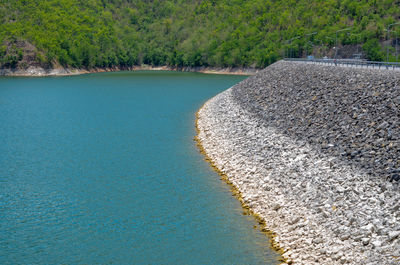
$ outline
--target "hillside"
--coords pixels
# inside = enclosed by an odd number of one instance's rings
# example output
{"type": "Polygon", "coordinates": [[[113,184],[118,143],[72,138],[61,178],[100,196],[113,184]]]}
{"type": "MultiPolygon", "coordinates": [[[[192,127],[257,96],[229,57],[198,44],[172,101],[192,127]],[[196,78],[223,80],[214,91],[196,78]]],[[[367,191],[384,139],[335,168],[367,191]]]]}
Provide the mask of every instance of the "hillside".
{"type": "MultiPolygon", "coordinates": [[[[373,60],[383,60],[387,49],[381,46],[386,37],[386,26],[399,20],[400,9],[399,2],[394,0],[357,1],[345,0],[314,1],[252,0],[194,0],[190,1],[180,0],[163,1],[159,0],[86,0],[46,0],[42,1],[26,0],[15,1],[7,0],[0,0],[0,68],[24,68],[34,65],[50,68],[61,65],[68,68],[123,67],[145,64],[154,65],[187,66],[241,66],[262,68],[280,58],[289,48],[287,40],[296,36],[303,36],[292,43],[293,53],[298,56],[313,52],[322,55],[331,52],[335,44],[335,31],[352,26],[352,31],[339,33],[339,42],[355,49],[356,45],[362,43],[365,56],[373,60]],[[317,31],[316,35],[304,36],[317,31]]],[[[393,26],[391,34],[391,61],[395,60],[394,37],[400,33],[400,27],[393,26]]]]}

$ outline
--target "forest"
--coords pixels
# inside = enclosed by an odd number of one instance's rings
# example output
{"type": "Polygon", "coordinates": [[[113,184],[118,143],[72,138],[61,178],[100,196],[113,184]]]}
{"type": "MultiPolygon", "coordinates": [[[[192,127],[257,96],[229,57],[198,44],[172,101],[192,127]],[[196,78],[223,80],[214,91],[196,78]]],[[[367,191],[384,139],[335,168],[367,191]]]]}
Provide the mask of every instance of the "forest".
{"type": "Polygon", "coordinates": [[[0,68],[25,68],[29,66],[82,68],[129,67],[137,65],[200,66],[229,67],[249,67],[262,68],[289,54],[297,58],[311,53],[320,56],[329,55],[334,47],[356,47],[361,50],[365,59],[374,60],[386,60],[386,50],[389,49],[390,61],[397,60],[397,41],[400,34],[400,25],[394,24],[400,21],[400,0],[203,0],[4,0],[0,0],[0,68]]]}

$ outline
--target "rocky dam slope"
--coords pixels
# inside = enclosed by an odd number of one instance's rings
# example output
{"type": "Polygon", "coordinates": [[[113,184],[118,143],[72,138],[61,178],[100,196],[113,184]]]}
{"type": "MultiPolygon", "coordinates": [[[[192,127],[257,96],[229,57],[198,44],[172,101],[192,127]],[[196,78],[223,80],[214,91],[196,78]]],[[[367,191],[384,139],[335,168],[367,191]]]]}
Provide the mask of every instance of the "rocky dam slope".
{"type": "Polygon", "coordinates": [[[221,172],[225,174],[241,193],[245,203],[265,220],[268,229],[276,233],[275,241],[284,251],[283,256],[288,264],[400,264],[400,73],[396,71],[346,68],[280,61],[211,99],[199,110],[197,125],[199,132],[198,139],[207,155],[221,172]]]}

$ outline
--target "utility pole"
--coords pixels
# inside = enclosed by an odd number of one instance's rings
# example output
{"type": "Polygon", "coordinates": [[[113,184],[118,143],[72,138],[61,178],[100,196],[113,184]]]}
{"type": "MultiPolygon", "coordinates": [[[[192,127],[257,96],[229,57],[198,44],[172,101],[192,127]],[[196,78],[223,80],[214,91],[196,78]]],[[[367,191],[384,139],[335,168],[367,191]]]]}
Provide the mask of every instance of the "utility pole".
{"type": "MultiPolygon", "coordinates": [[[[309,41],[306,43],[311,45],[311,49],[313,52],[314,45],[312,41],[309,41]]],[[[306,59],[308,57],[306,52],[306,59]]],[[[310,56],[312,55],[311,53],[310,56]]],[[[315,57],[314,56],[314,58],[315,58],[315,57]]]]}
{"type": "Polygon", "coordinates": [[[361,33],[357,34],[352,33],[348,33],[349,36],[353,36],[351,35],[357,36],[357,54],[360,55],[360,59],[361,57],[361,56],[359,52],[359,43],[361,46],[361,33]]]}
{"type": "Polygon", "coordinates": [[[395,48],[396,62],[398,61],[398,35],[397,31],[393,30],[386,31],[388,30],[386,29],[384,30],[387,32],[394,32],[395,34],[395,48]]]}
{"type": "Polygon", "coordinates": [[[336,44],[335,55],[335,61],[336,63],[338,48],[338,44],[337,40],[338,36],[338,32],[346,31],[351,30],[351,27],[350,27],[348,28],[347,28],[336,31],[336,37],[335,44],[336,42],[335,46],[336,44]]]}
{"type": "MultiPolygon", "coordinates": [[[[328,48],[330,44],[328,40],[328,44],[325,52],[325,56],[329,56],[328,55],[329,48],[328,48]]],[[[328,39],[333,41],[333,38],[326,36],[325,37],[325,42],[327,38],[328,39]]]]}
{"type": "MultiPolygon", "coordinates": [[[[387,32],[386,39],[388,42],[389,38],[389,35],[390,27],[396,25],[400,24],[400,22],[396,22],[396,23],[389,24],[387,27],[387,32]]],[[[386,62],[389,62],[389,45],[387,45],[387,51],[386,62]]]]}
{"type": "Polygon", "coordinates": [[[296,39],[298,39],[302,36],[297,36],[289,40],[290,44],[289,51],[290,53],[289,58],[291,58],[292,52],[292,41],[296,39]]]}
{"type": "Polygon", "coordinates": [[[396,58],[396,62],[398,62],[398,35],[396,30],[395,32],[396,36],[395,34],[396,39],[395,44],[396,58]]]}
{"type": "MultiPolygon", "coordinates": [[[[317,34],[317,32],[313,32],[305,35],[307,38],[307,36],[311,36],[317,34]]],[[[306,49],[306,56],[307,58],[307,54],[308,52],[306,47],[306,49]]],[[[308,38],[305,39],[308,41],[308,38]]],[[[313,45],[311,41],[312,47],[313,45]]],[[[308,45],[308,42],[307,43],[308,45]]]]}
{"type": "Polygon", "coordinates": [[[291,40],[288,40],[286,41],[285,42],[284,57],[289,58],[290,58],[289,51],[290,46],[289,49],[287,46],[290,41],[291,40]]]}

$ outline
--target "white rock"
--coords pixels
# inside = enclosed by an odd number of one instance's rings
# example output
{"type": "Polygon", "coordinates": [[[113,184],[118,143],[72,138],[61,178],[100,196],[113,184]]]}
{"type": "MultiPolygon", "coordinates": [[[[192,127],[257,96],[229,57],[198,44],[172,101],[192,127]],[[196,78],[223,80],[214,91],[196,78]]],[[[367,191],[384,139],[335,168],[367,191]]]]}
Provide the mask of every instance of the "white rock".
{"type": "MultiPolygon", "coordinates": [[[[281,247],[289,250],[296,264],[316,264],[331,265],[340,263],[351,264],[390,264],[389,256],[396,254],[400,255],[399,223],[400,219],[400,198],[397,187],[381,179],[371,178],[358,168],[348,166],[334,157],[325,156],[304,140],[291,138],[262,121],[262,112],[254,116],[255,111],[247,109],[247,104],[254,104],[245,97],[239,102],[234,96],[234,89],[228,89],[207,102],[199,112],[198,119],[199,136],[205,151],[219,169],[223,169],[230,180],[239,188],[244,198],[251,199],[252,210],[266,220],[267,227],[278,234],[281,247]],[[336,261],[330,260],[335,255],[336,261]]],[[[272,87],[281,85],[278,81],[268,75],[279,77],[285,69],[285,79],[293,81],[296,77],[291,75],[291,70],[295,70],[297,63],[284,63],[280,62],[269,67],[266,72],[245,81],[251,83],[255,90],[258,86],[272,87]],[[264,79],[271,80],[264,83],[264,79]]],[[[320,71],[334,75],[338,68],[318,67],[316,77],[321,78],[320,71]]],[[[355,72],[362,77],[368,72],[368,76],[377,75],[378,71],[363,72],[356,70],[351,77],[357,79],[355,72]]],[[[307,82],[292,83],[292,86],[306,86],[307,82]]],[[[308,72],[312,68],[301,68],[308,72]]],[[[319,81],[329,83],[329,79],[319,81]]],[[[291,118],[289,111],[287,118],[291,118]]],[[[287,91],[293,88],[289,86],[287,91]]]]}
{"type": "Polygon", "coordinates": [[[400,231],[392,231],[388,233],[389,240],[391,241],[395,239],[400,236],[400,231]]]}
{"type": "Polygon", "coordinates": [[[370,241],[370,238],[362,238],[361,240],[363,244],[364,245],[368,245],[370,241]]]}
{"type": "Polygon", "coordinates": [[[372,241],[371,244],[376,248],[381,247],[382,246],[382,242],[378,240],[374,240],[376,241],[372,241]]]}

